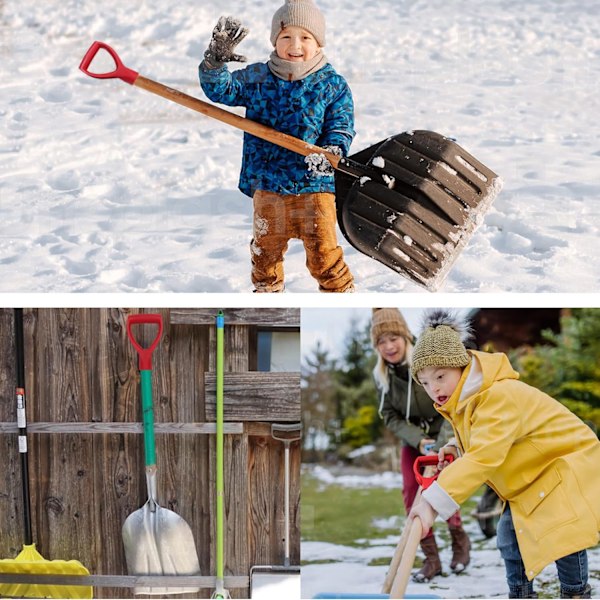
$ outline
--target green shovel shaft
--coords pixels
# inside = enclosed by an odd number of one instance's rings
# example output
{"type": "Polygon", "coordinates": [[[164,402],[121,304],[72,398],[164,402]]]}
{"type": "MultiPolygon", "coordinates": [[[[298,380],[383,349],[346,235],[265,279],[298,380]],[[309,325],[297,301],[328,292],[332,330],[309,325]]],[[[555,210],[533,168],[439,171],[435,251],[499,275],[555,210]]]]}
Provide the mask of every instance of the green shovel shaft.
{"type": "Polygon", "coordinates": [[[146,467],[156,465],[156,452],[155,445],[154,422],[153,404],[152,395],[152,370],[140,370],[140,377],[142,412],[144,439],[145,463],[146,467]]]}
{"type": "Polygon", "coordinates": [[[224,574],[224,480],[224,466],[223,455],[224,451],[223,422],[224,418],[223,409],[224,341],[224,317],[221,311],[217,314],[216,325],[217,350],[216,355],[216,472],[217,530],[216,543],[217,547],[216,568],[217,580],[223,580],[224,574]]]}

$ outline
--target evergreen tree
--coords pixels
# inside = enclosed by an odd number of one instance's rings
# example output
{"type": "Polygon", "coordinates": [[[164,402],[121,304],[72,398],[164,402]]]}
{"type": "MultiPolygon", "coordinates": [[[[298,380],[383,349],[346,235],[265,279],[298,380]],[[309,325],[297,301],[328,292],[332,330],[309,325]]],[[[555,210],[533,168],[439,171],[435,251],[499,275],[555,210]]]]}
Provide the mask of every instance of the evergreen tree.
{"type": "Polygon", "coordinates": [[[514,358],[524,381],[541,389],[561,402],[596,429],[600,428],[600,310],[593,308],[572,309],[561,321],[561,329],[559,333],[548,331],[543,332],[543,337],[549,344],[534,347],[531,351],[514,358]]]}

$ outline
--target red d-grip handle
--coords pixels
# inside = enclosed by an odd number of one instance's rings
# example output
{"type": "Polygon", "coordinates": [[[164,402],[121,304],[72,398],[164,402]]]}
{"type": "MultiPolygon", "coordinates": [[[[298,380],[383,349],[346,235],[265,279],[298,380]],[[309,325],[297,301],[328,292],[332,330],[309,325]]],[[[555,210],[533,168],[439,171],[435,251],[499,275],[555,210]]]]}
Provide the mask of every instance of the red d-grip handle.
{"type": "MultiPolygon", "coordinates": [[[[415,461],[413,465],[413,469],[417,482],[423,489],[427,489],[437,478],[439,474],[439,470],[433,475],[429,477],[425,477],[421,471],[422,468],[429,466],[437,466],[439,461],[437,453],[436,455],[429,455],[419,456],[415,461]]],[[[445,454],[445,460],[450,463],[454,460],[454,456],[451,454],[445,454]]]]}
{"type": "Polygon", "coordinates": [[[137,352],[139,357],[139,367],[140,371],[145,370],[152,370],[152,354],[159,342],[163,329],[163,324],[162,315],[158,314],[136,314],[134,315],[129,315],[127,319],[127,333],[130,340],[137,352]],[[156,335],[149,347],[143,348],[138,342],[132,332],[132,326],[141,324],[154,324],[158,326],[158,330],[156,335]]]}
{"type": "Polygon", "coordinates": [[[99,41],[94,41],[86,53],[80,64],[79,69],[89,76],[95,78],[105,79],[110,78],[118,78],[130,84],[134,83],[138,76],[137,72],[124,66],[115,50],[107,44],[99,41]],[[106,50],[111,56],[115,62],[116,66],[115,70],[105,73],[96,73],[89,71],[89,66],[94,59],[97,53],[101,49],[106,50]]]}

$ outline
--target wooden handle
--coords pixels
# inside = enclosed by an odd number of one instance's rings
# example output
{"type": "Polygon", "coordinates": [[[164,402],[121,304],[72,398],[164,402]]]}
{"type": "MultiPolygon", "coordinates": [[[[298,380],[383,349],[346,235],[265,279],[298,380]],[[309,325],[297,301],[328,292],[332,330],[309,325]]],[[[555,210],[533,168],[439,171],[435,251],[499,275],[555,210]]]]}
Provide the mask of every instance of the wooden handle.
{"type": "Polygon", "coordinates": [[[315,153],[324,154],[333,167],[337,169],[341,157],[320,147],[310,144],[292,136],[278,131],[272,128],[242,117],[179,91],[139,75],[133,85],[141,88],[186,107],[235,127],[264,140],[304,156],[315,153]]]}
{"type": "MultiPolygon", "coordinates": [[[[393,583],[397,573],[401,559],[403,555],[408,539],[410,531],[410,521],[407,519],[393,556],[382,587],[382,594],[389,594],[392,588],[393,583]]],[[[422,490],[419,488],[415,497],[414,502],[416,503],[420,498],[422,490]]]]}
{"type": "Polygon", "coordinates": [[[404,598],[404,596],[419,544],[422,533],[422,524],[420,519],[417,517],[412,520],[406,545],[398,571],[394,579],[390,594],[390,599],[397,599],[404,598]]]}

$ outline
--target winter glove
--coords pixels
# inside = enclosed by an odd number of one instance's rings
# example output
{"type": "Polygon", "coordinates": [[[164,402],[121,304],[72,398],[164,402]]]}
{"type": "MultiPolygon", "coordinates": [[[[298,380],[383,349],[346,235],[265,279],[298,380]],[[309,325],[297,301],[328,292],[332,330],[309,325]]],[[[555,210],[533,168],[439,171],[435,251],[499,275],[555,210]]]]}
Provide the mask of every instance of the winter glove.
{"type": "MultiPolygon", "coordinates": [[[[332,166],[323,153],[313,153],[305,157],[304,161],[308,166],[308,171],[313,175],[318,177],[331,176],[335,173],[332,166]]],[[[324,149],[338,156],[342,156],[342,151],[339,146],[331,145],[329,146],[325,146],[324,149]]]]}
{"type": "Polygon", "coordinates": [[[246,62],[246,57],[233,52],[236,46],[245,38],[248,33],[248,29],[242,26],[239,20],[232,17],[221,16],[216,26],[214,27],[210,43],[204,55],[206,65],[210,68],[220,68],[227,62],[233,61],[242,62],[246,62]]]}

